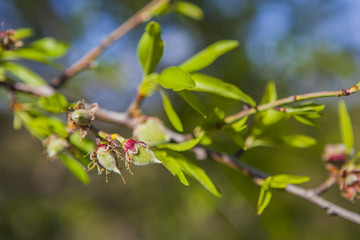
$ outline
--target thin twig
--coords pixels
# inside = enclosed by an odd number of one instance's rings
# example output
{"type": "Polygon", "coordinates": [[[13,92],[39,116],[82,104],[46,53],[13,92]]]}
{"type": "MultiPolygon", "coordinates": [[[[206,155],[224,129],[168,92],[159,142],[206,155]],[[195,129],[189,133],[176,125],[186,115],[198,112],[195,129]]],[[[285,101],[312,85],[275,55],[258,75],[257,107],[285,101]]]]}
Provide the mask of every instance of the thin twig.
{"type": "Polygon", "coordinates": [[[338,90],[336,91],[323,91],[311,93],[295,95],[280,99],[276,101],[260,105],[256,107],[249,108],[227,117],[224,120],[225,123],[229,124],[246,116],[254,114],[263,111],[274,108],[278,106],[290,103],[307,100],[319,98],[332,97],[337,97],[350,95],[360,90],[360,82],[354,86],[347,89],[338,90]]]}
{"type": "Polygon", "coordinates": [[[160,7],[164,4],[168,3],[171,0],[153,0],[147,5],[126,21],[116,29],[104,38],[102,42],[97,46],[96,46],[80,59],[65,70],[65,72],[52,80],[50,85],[56,88],[60,87],[65,83],[67,79],[75,75],[89,66],[91,62],[95,59],[108,47],[114,42],[120,38],[132,29],[140,24],[148,21],[152,16],[154,11],[160,7]]]}
{"type": "MultiPolygon", "coordinates": [[[[326,200],[319,196],[312,190],[307,190],[298,186],[292,185],[290,184],[283,190],[301,198],[313,204],[318,206],[323,209],[330,215],[335,215],[343,218],[353,223],[360,224],[360,215],[356,213],[343,208],[337,205],[326,200]]],[[[255,168],[249,166],[239,161],[235,158],[225,154],[220,154],[212,151],[208,151],[210,157],[217,161],[234,169],[238,170],[244,174],[252,178],[256,184],[260,180],[265,179],[268,175],[255,168]]]]}
{"type": "Polygon", "coordinates": [[[331,174],[323,183],[313,190],[314,194],[319,195],[323,194],[324,193],[332,187],[337,181],[337,176],[333,174],[331,174]]]}

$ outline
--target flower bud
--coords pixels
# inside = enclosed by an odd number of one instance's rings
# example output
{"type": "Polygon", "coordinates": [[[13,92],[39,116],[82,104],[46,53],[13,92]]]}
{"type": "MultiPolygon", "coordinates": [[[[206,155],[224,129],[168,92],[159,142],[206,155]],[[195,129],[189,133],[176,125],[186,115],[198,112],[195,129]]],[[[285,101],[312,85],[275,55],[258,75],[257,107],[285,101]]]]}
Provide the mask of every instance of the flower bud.
{"type": "Polygon", "coordinates": [[[137,125],[134,129],[133,135],[139,140],[144,142],[150,146],[155,146],[157,145],[166,143],[170,141],[170,137],[167,132],[165,127],[161,121],[157,118],[153,117],[148,117],[145,122],[137,125]]]}
{"type": "Polygon", "coordinates": [[[129,164],[133,163],[135,165],[142,166],[147,165],[153,163],[162,163],[155,156],[152,150],[150,150],[148,145],[145,143],[140,141],[136,141],[132,139],[128,139],[123,142],[123,149],[125,153],[127,167],[129,167],[129,164]]]}
{"type": "Polygon", "coordinates": [[[77,109],[71,113],[71,118],[74,122],[76,125],[81,126],[88,126],[93,118],[93,117],[87,110],[83,109],[77,109]]]}

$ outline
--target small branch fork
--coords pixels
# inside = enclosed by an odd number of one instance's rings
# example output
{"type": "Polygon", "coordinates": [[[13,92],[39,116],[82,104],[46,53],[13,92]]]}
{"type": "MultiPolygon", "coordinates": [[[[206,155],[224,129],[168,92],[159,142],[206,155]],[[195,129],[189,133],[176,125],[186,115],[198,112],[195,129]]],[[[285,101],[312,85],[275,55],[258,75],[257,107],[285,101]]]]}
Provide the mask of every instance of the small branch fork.
{"type": "MultiPolygon", "coordinates": [[[[0,82],[0,86],[2,86],[9,91],[11,104],[13,104],[14,99],[13,92],[21,92],[41,97],[50,96],[71,77],[90,66],[92,61],[98,57],[106,48],[136,26],[149,20],[155,10],[172,0],[153,0],[146,6],[125,22],[111,33],[97,46],[92,49],[82,58],[66,69],[64,73],[51,81],[50,86],[33,87],[23,83],[6,81],[0,82]]],[[[306,100],[327,97],[336,97],[349,95],[359,91],[360,83],[348,89],[334,91],[324,91],[291,96],[272,102],[245,109],[224,119],[224,124],[229,124],[243,117],[254,114],[257,112],[275,108],[285,104],[306,100]]],[[[284,190],[289,193],[299,197],[324,209],[331,215],[336,215],[357,224],[360,224],[360,215],[338,206],[318,196],[332,184],[330,180],[324,183],[325,188],[321,186],[315,190],[307,190],[297,186],[292,185],[288,185],[284,190]]],[[[255,183],[269,176],[259,170],[249,166],[228,155],[205,150],[204,148],[196,147],[196,151],[204,154],[197,154],[198,158],[204,159],[206,155],[215,160],[221,163],[239,171],[253,179],[255,183]]],[[[99,109],[96,113],[96,118],[101,121],[125,126],[129,128],[133,128],[138,124],[139,120],[135,114],[140,107],[143,98],[134,100],[133,104],[129,107],[127,112],[115,112],[104,109],[99,109]]],[[[173,139],[177,142],[185,141],[190,136],[176,133],[169,130],[173,139]]]]}

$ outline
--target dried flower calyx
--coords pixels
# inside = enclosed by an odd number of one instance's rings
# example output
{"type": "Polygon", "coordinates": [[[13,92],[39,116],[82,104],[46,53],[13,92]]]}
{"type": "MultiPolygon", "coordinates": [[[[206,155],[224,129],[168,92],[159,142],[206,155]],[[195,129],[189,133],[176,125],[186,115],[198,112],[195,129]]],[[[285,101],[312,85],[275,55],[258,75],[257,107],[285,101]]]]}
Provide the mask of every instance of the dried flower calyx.
{"type": "Polygon", "coordinates": [[[95,114],[98,108],[98,104],[96,103],[91,104],[88,109],[86,109],[83,101],[79,101],[73,108],[73,111],[72,111],[68,113],[68,117],[67,132],[70,134],[74,132],[75,130],[79,128],[81,133],[81,137],[85,137],[87,133],[87,130],[90,126],[91,120],[92,122],[95,118],[95,114]]]}
{"type": "Polygon", "coordinates": [[[342,192],[342,196],[350,200],[354,200],[354,198],[360,198],[360,168],[358,167],[354,167],[353,165],[348,168],[343,170],[342,171],[340,177],[338,180],[339,182],[339,187],[342,192]]]}
{"type": "Polygon", "coordinates": [[[124,178],[122,175],[120,166],[119,161],[123,159],[122,155],[121,150],[114,146],[108,143],[104,143],[106,144],[99,144],[95,150],[91,152],[90,158],[92,161],[88,166],[88,170],[95,168],[93,167],[97,167],[99,175],[100,174],[105,171],[106,177],[106,182],[107,180],[107,176],[111,171],[120,174],[124,182],[125,183],[126,183],[124,178]]]}
{"type": "Polygon", "coordinates": [[[65,139],[55,134],[54,134],[50,136],[43,141],[43,146],[46,147],[46,152],[50,160],[56,159],[57,156],[61,153],[67,148],[71,146],[70,145],[69,142],[65,139]]]}
{"type": "Polygon", "coordinates": [[[13,36],[15,34],[15,30],[10,29],[5,31],[0,31],[0,44],[1,48],[5,50],[9,50],[16,49],[23,46],[23,42],[13,36]]]}

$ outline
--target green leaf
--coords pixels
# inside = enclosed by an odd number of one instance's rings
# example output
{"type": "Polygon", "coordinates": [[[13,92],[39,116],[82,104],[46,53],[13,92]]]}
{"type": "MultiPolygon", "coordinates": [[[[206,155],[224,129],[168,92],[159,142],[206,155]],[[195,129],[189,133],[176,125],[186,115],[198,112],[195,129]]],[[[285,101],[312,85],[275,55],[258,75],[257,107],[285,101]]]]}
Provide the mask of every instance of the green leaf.
{"type": "Polygon", "coordinates": [[[89,182],[89,178],[87,173],[84,169],[84,167],[80,162],[75,159],[69,154],[63,153],[64,154],[60,154],[60,158],[65,166],[81,181],[85,184],[88,184],[89,182]]]}
{"type": "Polygon", "coordinates": [[[6,72],[5,68],[0,66],[0,82],[1,82],[5,81],[6,77],[5,79],[5,72],[6,72]]]}
{"type": "Polygon", "coordinates": [[[67,52],[68,48],[68,44],[65,43],[54,39],[52,38],[46,37],[48,38],[43,38],[33,42],[31,46],[35,49],[41,52],[47,56],[49,57],[58,58],[63,56],[67,52]]]}
{"type": "Polygon", "coordinates": [[[178,178],[180,182],[186,186],[189,186],[189,184],[183,172],[182,166],[178,164],[178,163],[174,157],[170,155],[168,155],[166,151],[160,151],[157,150],[153,151],[157,159],[159,159],[167,169],[172,175],[178,178]]]}
{"type": "Polygon", "coordinates": [[[82,153],[86,154],[90,153],[90,151],[94,150],[96,147],[95,143],[86,138],[82,138],[80,135],[80,131],[76,131],[75,133],[71,134],[69,140],[72,146],[73,146],[82,152],[82,153]]]}
{"type": "Polygon", "coordinates": [[[293,117],[299,122],[304,124],[307,125],[318,128],[321,126],[312,118],[308,117],[305,115],[306,116],[300,115],[294,115],[293,117]]]}
{"type": "Polygon", "coordinates": [[[48,97],[43,97],[39,98],[38,103],[39,106],[45,110],[54,113],[60,113],[68,110],[69,104],[65,96],[59,93],[57,93],[53,95],[48,97]]]}
{"type": "Polygon", "coordinates": [[[46,85],[46,81],[38,75],[29,69],[21,65],[15,63],[5,62],[4,61],[3,65],[9,73],[25,83],[32,86],[41,86],[46,85]]]}
{"type": "Polygon", "coordinates": [[[354,144],[354,140],[353,131],[351,120],[349,115],[344,101],[340,101],[339,104],[338,114],[339,114],[340,129],[341,133],[342,141],[346,146],[346,150],[347,154],[348,154],[352,153],[354,144]]]}
{"type": "Polygon", "coordinates": [[[183,1],[179,1],[175,3],[174,7],[176,12],[177,12],[183,15],[196,20],[200,20],[203,18],[204,14],[200,7],[192,3],[183,1]]]}
{"type": "Polygon", "coordinates": [[[287,113],[296,114],[307,114],[310,112],[314,112],[318,113],[323,111],[325,107],[325,105],[316,104],[312,102],[306,102],[308,103],[304,103],[297,106],[287,107],[286,105],[286,111],[287,113]]]}
{"type": "Polygon", "coordinates": [[[31,60],[43,63],[59,69],[63,69],[62,65],[57,63],[52,60],[53,57],[49,56],[38,50],[34,49],[20,48],[22,49],[19,49],[15,52],[14,53],[12,57],[16,59],[20,58],[24,59],[31,60]]]}
{"type": "Polygon", "coordinates": [[[272,176],[269,187],[270,186],[272,188],[287,188],[285,187],[289,184],[300,184],[308,181],[311,179],[307,176],[296,176],[284,174],[280,174],[282,175],[278,175],[272,176]]]}
{"type": "Polygon", "coordinates": [[[162,87],[176,91],[179,91],[193,88],[196,86],[194,81],[189,73],[178,67],[170,67],[165,69],[161,72],[161,73],[159,77],[160,83],[162,87]]]}
{"type": "Polygon", "coordinates": [[[235,131],[234,129],[230,127],[225,127],[227,128],[224,128],[225,133],[240,147],[243,149],[245,149],[245,141],[243,137],[240,133],[235,131]]]}
{"type": "Polygon", "coordinates": [[[316,139],[313,138],[305,135],[298,134],[296,135],[281,136],[278,138],[281,143],[291,146],[301,148],[305,148],[313,145],[316,144],[316,139]]]}
{"type": "Polygon", "coordinates": [[[221,197],[221,195],[209,177],[204,170],[199,167],[192,161],[181,154],[177,153],[172,153],[172,155],[176,158],[177,162],[181,165],[186,173],[187,174],[195,179],[206,189],[215,196],[217,197],[221,197]]]}
{"type": "Polygon", "coordinates": [[[203,105],[199,99],[193,94],[190,92],[186,90],[182,90],[184,91],[180,91],[176,92],[179,96],[183,98],[191,107],[199,113],[205,118],[206,118],[206,111],[203,105]]]}
{"type": "Polygon", "coordinates": [[[277,100],[277,93],[275,83],[272,81],[267,84],[265,92],[261,101],[260,104],[263,104],[275,101],[277,100]]]}
{"type": "Polygon", "coordinates": [[[152,95],[158,90],[159,78],[159,74],[157,73],[152,73],[150,74],[149,74],[144,77],[142,82],[140,86],[140,95],[146,97],[148,97],[152,95]]]}
{"type": "Polygon", "coordinates": [[[217,58],[238,46],[238,41],[230,40],[223,40],[212,44],[189,59],[180,65],[180,67],[181,67],[188,72],[194,72],[202,69],[208,66],[214,62],[217,58]]]}
{"type": "Polygon", "coordinates": [[[139,42],[138,47],[138,56],[139,60],[144,72],[144,75],[151,73],[159,62],[161,58],[163,53],[164,43],[161,38],[161,29],[160,25],[156,22],[152,21],[153,22],[148,23],[145,29],[145,33],[142,36],[139,42]]]}
{"type": "Polygon", "coordinates": [[[231,126],[234,130],[236,132],[241,132],[248,127],[245,125],[247,121],[248,117],[247,115],[246,117],[244,117],[232,124],[231,125],[231,126]]]}
{"type": "Polygon", "coordinates": [[[29,28],[18,28],[20,29],[16,29],[15,34],[13,36],[14,38],[19,39],[23,39],[29,37],[33,35],[33,30],[29,28]]]}
{"type": "Polygon", "coordinates": [[[168,118],[176,130],[180,132],[183,132],[183,126],[178,116],[172,106],[170,101],[168,97],[165,93],[164,91],[159,92],[161,93],[163,105],[168,118]]]}
{"type": "Polygon", "coordinates": [[[195,87],[190,90],[193,91],[198,91],[211,93],[219,95],[224,97],[242,101],[251,105],[251,106],[255,106],[256,104],[254,100],[249,96],[243,92],[237,87],[233,84],[227,83],[219,79],[204,74],[196,73],[195,73],[191,75],[194,81],[195,81],[196,85],[195,87]]]}
{"type": "Polygon", "coordinates": [[[175,151],[180,152],[189,150],[196,146],[202,139],[205,134],[205,132],[202,132],[198,137],[190,140],[179,143],[170,143],[158,145],[157,148],[161,149],[166,148],[175,151]]]}
{"type": "Polygon", "coordinates": [[[257,204],[257,214],[259,215],[263,214],[262,213],[270,202],[272,195],[272,194],[270,191],[269,185],[272,177],[268,177],[262,184],[261,187],[257,204]]]}

